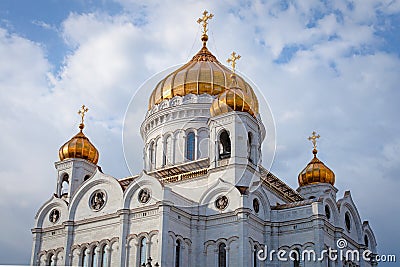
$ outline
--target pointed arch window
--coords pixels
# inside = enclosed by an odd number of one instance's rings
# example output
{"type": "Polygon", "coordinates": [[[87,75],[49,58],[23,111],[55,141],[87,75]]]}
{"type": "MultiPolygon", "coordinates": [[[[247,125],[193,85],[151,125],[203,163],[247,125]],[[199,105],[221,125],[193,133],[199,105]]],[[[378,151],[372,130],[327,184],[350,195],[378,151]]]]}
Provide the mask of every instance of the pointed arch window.
{"type": "Polygon", "coordinates": [[[194,132],[190,132],[187,134],[186,147],[186,156],[187,160],[192,161],[195,159],[195,136],[194,132]]]}
{"type": "Polygon", "coordinates": [[[225,130],[223,130],[220,135],[219,140],[219,158],[222,159],[230,158],[231,154],[231,141],[228,132],[225,130]]]}
{"type": "Polygon", "coordinates": [[[218,267],[226,267],[226,245],[223,243],[221,243],[218,248],[218,267]]]}
{"type": "Polygon", "coordinates": [[[143,237],[140,242],[140,246],[139,250],[140,254],[139,256],[140,262],[140,267],[142,264],[146,264],[146,260],[147,252],[146,254],[147,246],[147,241],[146,237],[143,237]]]}
{"type": "Polygon", "coordinates": [[[180,240],[178,240],[176,241],[175,254],[175,267],[180,267],[181,250],[181,244],[180,240]]]}

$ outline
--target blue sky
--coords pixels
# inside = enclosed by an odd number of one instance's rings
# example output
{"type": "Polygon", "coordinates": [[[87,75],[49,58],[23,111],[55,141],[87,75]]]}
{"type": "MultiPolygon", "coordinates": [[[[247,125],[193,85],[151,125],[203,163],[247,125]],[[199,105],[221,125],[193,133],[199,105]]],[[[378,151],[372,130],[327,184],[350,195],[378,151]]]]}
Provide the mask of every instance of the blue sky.
{"type": "MultiPolygon", "coordinates": [[[[319,157],[336,173],[338,197],[343,196],[345,190],[350,190],[364,220],[368,220],[375,231],[380,253],[398,253],[400,235],[397,228],[400,223],[398,194],[400,166],[400,127],[398,121],[400,92],[398,88],[400,63],[400,2],[395,0],[311,1],[93,1],[72,0],[68,1],[12,1],[2,0],[0,4],[0,122],[2,129],[0,164],[0,209],[3,215],[0,232],[0,264],[29,263],[32,242],[30,231],[37,210],[55,191],[56,174],[53,163],[57,160],[58,148],[77,132],[79,119],[75,112],[84,103],[90,108],[85,132],[100,151],[100,164],[105,172],[119,178],[130,175],[130,171],[139,172],[142,165],[141,154],[129,160],[129,169],[125,163],[122,138],[125,111],[136,91],[149,77],[167,68],[187,61],[200,47],[200,30],[196,20],[205,8],[215,14],[210,26],[209,48],[223,63],[233,50],[242,56],[237,68],[256,84],[272,110],[276,126],[276,154],[272,169],[275,174],[293,187],[297,188],[297,175],[311,158],[310,144],[306,139],[314,129],[322,136],[319,146],[319,157]]],[[[151,89],[147,89],[133,97],[137,112],[136,120],[128,122],[139,126],[144,117],[147,99],[151,89]]],[[[134,142],[142,144],[138,134],[134,142]]]]}

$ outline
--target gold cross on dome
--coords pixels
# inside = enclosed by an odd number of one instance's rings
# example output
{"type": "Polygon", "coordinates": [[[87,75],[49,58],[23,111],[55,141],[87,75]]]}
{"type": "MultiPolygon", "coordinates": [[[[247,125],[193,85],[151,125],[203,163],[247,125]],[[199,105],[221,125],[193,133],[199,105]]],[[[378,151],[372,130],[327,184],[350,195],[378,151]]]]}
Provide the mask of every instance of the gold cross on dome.
{"type": "Polygon", "coordinates": [[[236,65],[236,61],[240,59],[242,57],[239,55],[235,53],[237,52],[232,52],[230,58],[228,58],[227,63],[230,64],[231,64],[233,73],[235,73],[236,65]]]}
{"type": "Polygon", "coordinates": [[[203,13],[203,17],[199,18],[197,21],[197,23],[201,24],[202,22],[203,30],[203,34],[206,35],[208,30],[207,31],[208,20],[212,18],[214,15],[205,10],[203,13]]]}
{"type": "Polygon", "coordinates": [[[313,144],[315,150],[317,146],[317,139],[321,138],[320,137],[319,133],[318,136],[314,130],[312,133],[312,136],[308,137],[308,141],[309,139],[313,144]]]}
{"type": "Polygon", "coordinates": [[[83,126],[85,114],[86,113],[88,112],[88,108],[84,105],[82,105],[82,106],[78,112],[78,113],[81,117],[81,123],[83,126]]]}

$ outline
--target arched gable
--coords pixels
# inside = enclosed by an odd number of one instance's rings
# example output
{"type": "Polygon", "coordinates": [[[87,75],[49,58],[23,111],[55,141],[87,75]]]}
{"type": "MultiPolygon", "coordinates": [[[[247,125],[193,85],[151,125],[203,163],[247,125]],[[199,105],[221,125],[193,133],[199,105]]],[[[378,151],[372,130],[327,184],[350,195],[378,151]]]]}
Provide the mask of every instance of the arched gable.
{"type": "Polygon", "coordinates": [[[156,202],[161,200],[163,196],[164,187],[159,180],[142,172],[139,177],[134,180],[125,191],[123,195],[123,201],[122,206],[126,209],[130,209],[147,205],[155,204],[156,202]],[[150,198],[148,202],[142,203],[138,200],[140,191],[146,187],[150,191],[150,198]]]}
{"type": "Polygon", "coordinates": [[[326,196],[328,197],[323,198],[324,209],[325,209],[325,205],[328,205],[329,208],[331,213],[331,220],[330,218],[331,223],[335,225],[336,226],[340,226],[341,224],[339,210],[337,205],[334,199],[333,200],[330,196],[326,196]]]}
{"type": "Polygon", "coordinates": [[[115,212],[120,209],[122,205],[121,201],[123,194],[122,188],[116,179],[108,175],[105,175],[97,170],[93,177],[88,180],[81,185],[76,192],[73,197],[69,206],[69,220],[73,220],[86,219],[92,217],[96,217],[103,214],[110,214],[115,212]],[[90,199],[93,193],[101,189],[106,195],[106,202],[104,206],[101,210],[97,211],[93,211],[90,206],[90,199]]]}
{"type": "Polygon", "coordinates": [[[61,223],[68,220],[68,208],[67,203],[63,200],[54,196],[52,196],[47,202],[43,204],[36,214],[35,219],[35,223],[34,227],[37,228],[43,228],[63,224],[61,223]],[[58,209],[60,213],[60,217],[57,222],[53,223],[54,222],[51,222],[49,217],[51,212],[54,209],[58,209]]]}
{"type": "Polygon", "coordinates": [[[341,226],[343,227],[345,233],[359,243],[362,242],[362,222],[360,216],[353,200],[352,199],[350,191],[346,191],[343,198],[338,201],[338,206],[340,217],[341,222],[341,226]],[[349,212],[351,216],[352,222],[352,227],[354,227],[355,231],[351,229],[349,233],[349,230],[348,232],[345,223],[345,216],[346,212],[349,212]]]}
{"type": "Polygon", "coordinates": [[[220,178],[212,184],[202,195],[199,200],[199,204],[201,208],[199,213],[206,215],[216,214],[220,212],[215,206],[215,202],[219,196],[225,195],[228,199],[228,207],[223,211],[232,211],[241,206],[240,201],[241,197],[239,191],[231,184],[227,182],[220,178]]]}
{"type": "Polygon", "coordinates": [[[267,195],[264,190],[261,189],[261,187],[258,188],[250,194],[249,201],[250,208],[253,209],[253,199],[256,198],[260,201],[261,208],[263,208],[259,211],[263,213],[262,214],[260,213],[259,217],[265,221],[269,221],[270,220],[271,212],[271,208],[269,200],[267,195]]]}

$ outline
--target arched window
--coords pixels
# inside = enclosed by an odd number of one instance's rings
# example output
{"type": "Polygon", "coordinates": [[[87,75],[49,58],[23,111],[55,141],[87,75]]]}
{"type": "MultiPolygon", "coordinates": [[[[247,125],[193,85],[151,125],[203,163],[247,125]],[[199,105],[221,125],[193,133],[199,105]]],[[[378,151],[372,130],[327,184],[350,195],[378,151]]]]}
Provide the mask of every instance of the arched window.
{"type": "Polygon", "coordinates": [[[100,262],[99,266],[101,267],[105,267],[107,266],[108,256],[108,251],[106,247],[106,245],[103,245],[100,251],[100,262]]]}
{"type": "Polygon", "coordinates": [[[257,263],[257,251],[258,253],[257,248],[257,247],[255,244],[253,254],[253,267],[257,267],[258,266],[257,263]]]}
{"type": "Polygon", "coordinates": [[[364,243],[366,247],[369,247],[369,242],[368,237],[366,234],[364,237],[364,243]]]}
{"type": "Polygon", "coordinates": [[[221,243],[218,248],[218,267],[226,267],[226,245],[223,243],[221,243]]]}
{"type": "Polygon", "coordinates": [[[231,141],[229,135],[226,130],[223,130],[221,134],[220,133],[219,144],[219,158],[221,159],[230,158],[231,154],[231,141]]]}
{"type": "Polygon", "coordinates": [[[294,257],[293,266],[296,267],[300,267],[300,252],[298,248],[297,248],[293,251],[292,255],[291,255],[293,259],[294,257]]]}
{"type": "Polygon", "coordinates": [[[250,132],[248,132],[248,145],[247,143],[248,147],[247,149],[248,153],[248,158],[250,162],[253,162],[252,149],[252,141],[253,143],[252,137],[252,133],[250,132]]]}
{"type": "Polygon", "coordinates": [[[152,170],[155,168],[155,147],[154,142],[151,142],[149,146],[148,154],[149,158],[149,169],[152,170]]]}
{"type": "Polygon", "coordinates": [[[61,182],[59,189],[60,191],[58,192],[60,197],[66,194],[68,194],[69,188],[69,175],[66,173],[64,173],[60,182],[61,182]]]}
{"type": "Polygon", "coordinates": [[[91,253],[91,262],[90,266],[93,267],[98,267],[98,262],[97,247],[93,247],[91,253]]]}
{"type": "Polygon", "coordinates": [[[345,215],[345,224],[348,231],[350,232],[351,228],[351,217],[349,212],[346,212],[345,215]]]}
{"type": "Polygon", "coordinates": [[[331,216],[331,214],[330,209],[328,205],[325,205],[325,214],[328,220],[330,220],[331,216]]]}
{"type": "Polygon", "coordinates": [[[90,177],[89,173],[88,175],[85,175],[84,177],[84,181],[88,180],[90,177]]]}
{"type": "Polygon", "coordinates": [[[88,260],[87,253],[87,249],[85,249],[87,248],[83,249],[81,257],[81,262],[83,267],[88,267],[88,260]]]}
{"type": "Polygon", "coordinates": [[[53,262],[53,255],[55,254],[50,253],[49,255],[48,253],[47,264],[45,265],[49,266],[53,266],[54,265],[53,262]]]}
{"type": "Polygon", "coordinates": [[[181,251],[181,244],[180,240],[178,240],[176,241],[175,254],[175,267],[180,267],[180,263],[181,251]]]}
{"type": "Polygon", "coordinates": [[[191,161],[195,159],[195,136],[194,132],[190,132],[187,134],[186,147],[186,158],[191,161]]]}
{"type": "Polygon", "coordinates": [[[140,260],[140,267],[142,264],[146,264],[146,260],[147,252],[146,254],[147,246],[147,239],[144,237],[143,237],[140,242],[140,248],[139,252],[140,252],[139,258],[140,260]]]}
{"type": "Polygon", "coordinates": [[[165,140],[164,147],[164,152],[163,163],[164,167],[166,165],[172,164],[172,138],[170,134],[165,140]]]}

